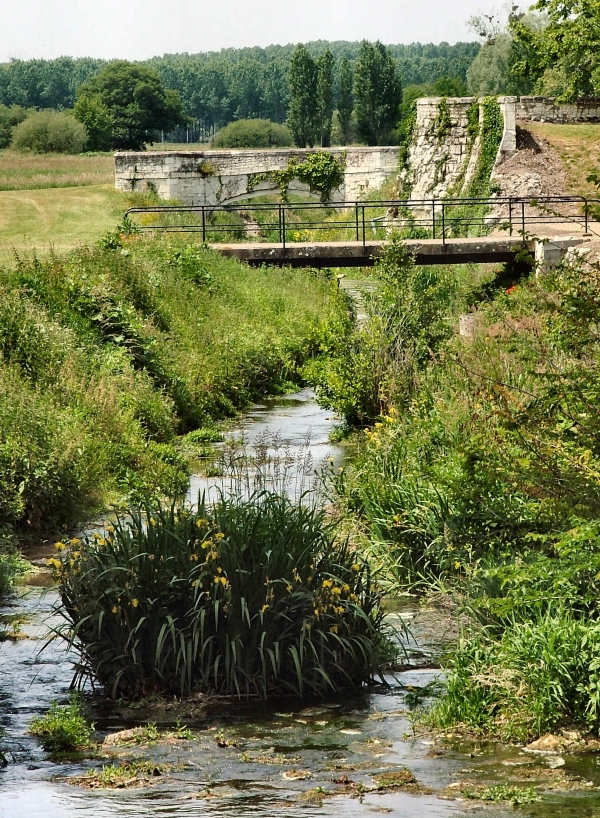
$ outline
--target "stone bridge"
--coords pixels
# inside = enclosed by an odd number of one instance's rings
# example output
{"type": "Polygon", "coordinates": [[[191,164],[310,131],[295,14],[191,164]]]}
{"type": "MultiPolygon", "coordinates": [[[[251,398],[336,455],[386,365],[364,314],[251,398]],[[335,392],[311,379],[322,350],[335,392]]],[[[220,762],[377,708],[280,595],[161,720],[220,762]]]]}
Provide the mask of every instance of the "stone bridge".
{"type": "MultiPolygon", "coordinates": [[[[172,151],[120,152],[115,155],[115,178],[117,190],[125,192],[155,190],[161,198],[175,200],[187,205],[219,205],[280,191],[276,178],[269,178],[270,173],[286,170],[291,159],[301,162],[312,151],[308,149],[172,151]]],[[[326,149],[344,166],[344,184],[332,192],[330,201],[342,203],[364,199],[398,171],[398,147],[352,147],[326,149]]],[[[294,179],[289,186],[289,191],[306,197],[312,195],[308,185],[294,179]]]]}

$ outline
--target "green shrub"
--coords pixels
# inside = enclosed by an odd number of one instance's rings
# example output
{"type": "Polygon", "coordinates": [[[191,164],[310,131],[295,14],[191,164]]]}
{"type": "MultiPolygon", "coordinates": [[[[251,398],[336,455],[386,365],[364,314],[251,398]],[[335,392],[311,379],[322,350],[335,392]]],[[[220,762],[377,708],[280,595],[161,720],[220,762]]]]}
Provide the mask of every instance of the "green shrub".
{"type": "Polygon", "coordinates": [[[53,755],[58,755],[83,750],[90,746],[90,739],[94,726],[88,723],[82,703],[77,697],[73,696],[69,705],[60,707],[55,701],[47,713],[42,717],[34,719],[29,726],[29,733],[36,737],[45,751],[53,755]]]}
{"type": "Polygon", "coordinates": [[[575,620],[569,614],[559,611],[524,623],[517,623],[506,628],[500,638],[485,632],[462,640],[446,661],[446,694],[433,708],[426,718],[430,724],[444,728],[460,724],[472,729],[499,735],[506,739],[526,740],[574,723],[587,726],[596,732],[600,724],[600,628],[597,622],[575,620]]]}
{"type": "Polygon", "coordinates": [[[293,145],[291,135],[286,127],[268,120],[256,119],[242,119],[231,123],[220,130],[213,139],[213,146],[221,148],[256,148],[285,147],[293,145]]]}
{"type": "Polygon", "coordinates": [[[134,509],[103,536],[59,545],[58,559],[53,560],[66,620],[65,636],[80,653],[79,671],[102,683],[110,695],[133,697],[158,692],[187,694],[198,691],[240,696],[291,693],[301,696],[318,696],[359,688],[372,679],[389,647],[382,632],[382,609],[366,563],[344,543],[337,543],[335,529],[321,510],[300,500],[295,503],[274,491],[264,490],[245,499],[224,494],[210,507],[200,500],[197,512],[147,501],[134,509]]]}
{"type": "Polygon", "coordinates": [[[10,146],[12,138],[12,134],[13,128],[25,120],[32,112],[31,110],[18,105],[9,106],[0,104],[0,149],[6,148],[10,146]]]}
{"type": "Polygon", "coordinates": [[[87,138],[86,128],[72,116],[66,113],[49,110],[45,110],[33,113],[13,128],[11,146],[17,150],[24,150],[28,149],[36,153],[47,153],[51,152],[73,154],[80,153],[84,148],[87,138]]]}

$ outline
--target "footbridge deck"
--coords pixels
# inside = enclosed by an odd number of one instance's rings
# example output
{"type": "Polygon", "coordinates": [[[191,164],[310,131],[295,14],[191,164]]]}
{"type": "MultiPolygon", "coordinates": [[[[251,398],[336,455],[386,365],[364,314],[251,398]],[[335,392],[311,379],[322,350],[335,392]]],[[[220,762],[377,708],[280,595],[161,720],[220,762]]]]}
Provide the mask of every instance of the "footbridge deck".
{"type": "MultiPolygon", "coordinates": [[[[233,257],[252,266],[271,265],[298,267],[365,267],[373,265],[389,241],[371,240],[364,243],[360,241],[316,242],[297,242],[288,244],[276,243],[216,243],[208,246],[227,257],[233,257]]],[[[403,241],[404,246],[413,254],[418,265],[456,264],[469,262],[478,263],[512,262],[523,250],[534,252],[534,242],[508,237],[490,238],[426,239],[413,240],[407,239],[403,241]]]]}

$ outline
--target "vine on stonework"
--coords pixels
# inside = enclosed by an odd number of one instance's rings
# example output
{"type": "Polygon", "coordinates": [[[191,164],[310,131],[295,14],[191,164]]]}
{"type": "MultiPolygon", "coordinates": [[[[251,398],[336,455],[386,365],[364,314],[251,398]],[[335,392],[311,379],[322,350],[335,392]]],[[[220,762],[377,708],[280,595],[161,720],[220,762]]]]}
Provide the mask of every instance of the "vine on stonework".
{"type": "Polygon", "coordinates": [[[446,96],[438,103],[436,116],[430,125],[426,133],[428,138],[433,138],[439,144],[443,143],[450,134],[456,124],[452,120],[446,96]]]}
{"type": "Polygon", "coordinates": [[[481,147],[476,169],[473,179],[469,187],[468,196],[473,197],[487,196],[491,189],[491,176],[504,131],[504,122],[500,107],[495,97],[487,97],[482,104],[483,114],[481,124],[481,147]]]}
{"type": "Polygon", "coordinates": [[[465,157],[461,167],[459,173],[454,182],[447,192],[447,197],[452,198],[459,197],[462,191],[466,175],[471,159],[473,148],[480,131],[480,110],[479,101],[475,100],[468,108],[466,114],[467,125],[466,129],[467,135],[467,142],[466,146],[465,157]]]}
{"type": "Polygon", "coordinates": [[[332,191],[342,186],[344,182],[344,172],[346,164],[346,153],[338,160],[328,151],[318,151],[309,154],[301,161],[294,157],[290,158],[285,169],[248,175],[247,190],[250,194],[260,182],[268,181],[273,183],[279,188],[283,202],[289,201],[289,185],[295,179],[309,186],[311,193],[319,193],[322,203],[330,200],[332,191]]]}

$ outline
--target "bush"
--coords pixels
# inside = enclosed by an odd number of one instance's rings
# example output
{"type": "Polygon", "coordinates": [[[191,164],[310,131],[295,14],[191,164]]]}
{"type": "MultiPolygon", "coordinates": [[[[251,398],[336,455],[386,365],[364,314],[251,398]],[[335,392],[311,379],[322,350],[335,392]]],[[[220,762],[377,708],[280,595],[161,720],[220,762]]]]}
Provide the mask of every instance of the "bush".
{"type": "Polygon", "coordinates": [[[94,727],[88,723],[82,704],[77,697],[73,696],[69,705],[60,707],[55,701],[45,716],[32,720],[29,729],[29,733],[37,738],[44,750],[53,755],[58,755],[82,750],[90,746],[90,738],[94,727]]]}
{"type": "Polygon", "coordinates": [[[9,147],[11,142],[13,128],[17,125],[25,120],[33,111],[18,105],[9,106],[0,104],[0,149],[9,147]]]}
{"type": "Polygon", "coordinates": [[[286,147],[292,145],[291,135],[286,127],[268,120],[256,119],[246,119],[233,122],[221,129],[214,138],[213,145],[220,148],[255,148],[286,147]]]}
{"type": "Polygon", "coordinates": [[[101,682],[112,697],[201,692],[242,696],[288,694],[319,697],[344,690],[358,689],[376,675],[388,645],[382,633],[382,609],[366,563],[344,543],[337,543],[335,527],[326,522],[324,511],[300,500],[295,503],[273,490],[262,490],[245,499],[224,494],[210,507],[201,499],[197,513],[172,505],[168,509],[150,500],[135,508],[105,535],[59,545],[58,558],[53,561],[66,620],[65,636],[80,653],[79,672],[101,682]]]}
{"type": "Polygon", "coordinates": [[[516,623],[505,630],[499,639],[485,632],[462,641],[447,660],[446,696],[434,706],[426,719],[434,726],[444,728],[459,724],[468,728],[499,735],[506,739],[523,741],[575,723],[597,731],[600,723],[600,627],[597,622],[575,620],[568,614],[559,611],[524,623],[516,623]]]}
{"type": "Polygon", "coordinates": [[[33,113],[13,129],[11,146],[17,150],[30,150],[36,153],[47,153],[51,152],[73,154],[80,153],[84,148],[87,138],[86,128],[72,116],[66,113],[48,110],[33,113]]]}

